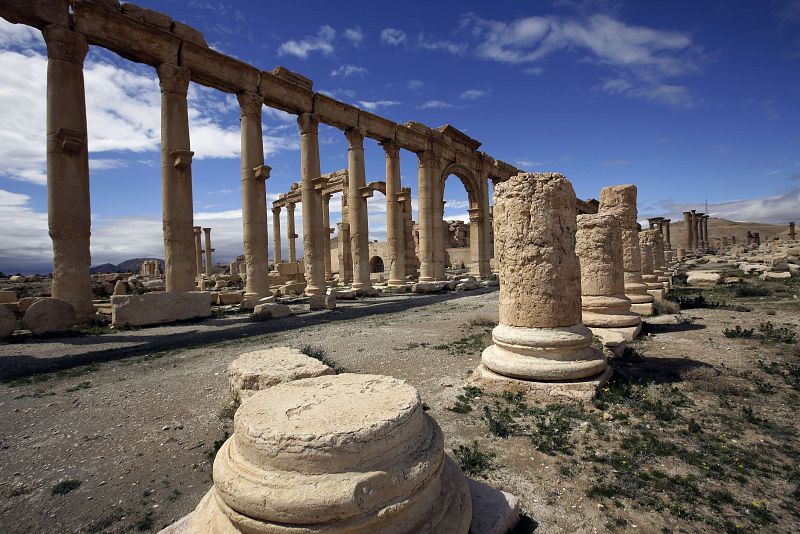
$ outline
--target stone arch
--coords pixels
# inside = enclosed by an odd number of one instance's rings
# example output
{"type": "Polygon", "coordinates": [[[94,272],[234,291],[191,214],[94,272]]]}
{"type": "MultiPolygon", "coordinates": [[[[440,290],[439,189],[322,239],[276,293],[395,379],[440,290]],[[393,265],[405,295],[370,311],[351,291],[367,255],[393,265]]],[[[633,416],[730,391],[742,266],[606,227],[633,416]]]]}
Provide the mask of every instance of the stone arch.
{"type": "Polygon", "coordinates": [[[376,255],[371,257],[369,261],[370,269],[370,273],[383,273],[385,270],[385,264],[382,258],[376,255]]]}
{"type": "Polygon", "coordinates": [[[439,176],[438,191],[444,192],[444,188],[445,182],[450,175],[454,175],[460,180],[468,194],[468,199],[470,204],[470,208],[476,208],[480,207],[480,194],[481,186],[474,171],[462,164],[454,162],[446,165],[439,176]]]}

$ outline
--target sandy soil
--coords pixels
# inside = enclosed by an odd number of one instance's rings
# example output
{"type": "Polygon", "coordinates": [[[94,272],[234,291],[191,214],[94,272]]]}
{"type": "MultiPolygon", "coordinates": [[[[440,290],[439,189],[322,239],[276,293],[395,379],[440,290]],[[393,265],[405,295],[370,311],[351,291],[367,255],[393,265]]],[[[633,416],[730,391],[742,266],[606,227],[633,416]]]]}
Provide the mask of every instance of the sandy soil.
{"type": "MultiPolygon", "coordinates": [[[[657,531],[720,531],[719,516],[745,515],[737,521],[745,528],[788,533],[799,529],[797,498],[797,458],[788,456],[797,450],[798,394],[781,375],[762,372],[757,360],[800,363],[795,346],[725,338],[721,329],[737,324],[749,329],[766,320],[800,326],[796,298],[743,299],[752,312],[713,308],[688,310],[693,323],[651,327],[652,333],[634,344],[638,355],[615,362],[619,376],[644,381],[656,399],[663,388],[677,388],[692,401],[668,421],[658,420],[631,399],[609,399],[604,405],[581,408],[562,431],[576,450],[542,452],[522,423],[534,420],[511,401],[478,395],[469,398],[469,413],[453,412],[465,378],[477,364],[497,315],[497,291],[484,290],[473,293],[369,299],[344,304],[337,311],[308,313],[270,322],[250,323],[243,317],[225,317],[192,324],[118,332],[102,335],[0,344],[0,452],[0,532],[155,532],[191,511],[211,484],[211,459],[230,428],[226,365],[242,352],[278,345],[319,347],[348,372],[391,374],[414,385],[444,431],[448,451],[477,442],[480,450],[496,455],[478,475],[492,485],[519,495],[527,519],[521,531],[553,532],[657,531]],[[619,447],[635,421],[669,433],[690,419],[700,421],[705,433],[722,426],[740,427],[741,448],[768,455],[771,471],[749,472],[743,482],[732,479],[718,482],[734,490],[734,501],[707,513],[702,499],[703,515],[682,517],[670,506],[662,507],[620,495],[591,491],[614,468],[589,453],[619,447]],[[724,419],[719,405],[722,394],[706,384],[729,382],[741,391],[756,420],[769,419],[775,428],[724,419]],[[490,433],[483,407],[500,407],[515,406],[518,428],[506,439],[490,433]],[[752,393],[754,382],[746,377],[756,374],[772,388],[769,394],[752,393]],[[769,515],[762,523],[752,520],[762,500],[769,500],[769,515]],[[791,441],[780,450],[776,435],[791,441]]],[[[686,474],[696,469],[662,455],[655,460],[666,472],[686,474]]]]}

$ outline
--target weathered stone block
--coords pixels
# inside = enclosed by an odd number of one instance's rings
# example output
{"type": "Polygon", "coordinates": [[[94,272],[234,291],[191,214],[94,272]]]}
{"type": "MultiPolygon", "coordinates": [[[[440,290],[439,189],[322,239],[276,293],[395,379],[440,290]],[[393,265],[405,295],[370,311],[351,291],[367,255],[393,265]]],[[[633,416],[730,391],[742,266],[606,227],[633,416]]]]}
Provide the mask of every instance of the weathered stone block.
{"type": "Polygon", "coordinates": [[[30,305],[23,317],[23,325],[35,335],[40,335],[54,333],[60,333],[68,331],[76,324],[76,316],[74,308],[68,303],[62,300],[53,298],[44,298],[30,305]]]}
{"type": "Polygon", "coordinates": [[[111,297],[113,326],[140,326],[169,323],[176,321],[211,317],[211,306],[209,294],[204,292],[187,292],[185,293],[149,293],[142,295],[120,295],[111,297]]]}
{"type": "Polygon", "coordinates": [[[687,283],[692,286],[703,287],[714,286],[720,284],[722,281],[722,276],[719,272],[703,271],[693,271],[688,274],[687,279],[687,283]]]}
{"type": "Polygon", "coordinates": [[[297,349],[289,347],[276,347],[268,349],[256,351],[243,354],[228,365],[229,387],[233,398],[237,400],[247,398],[257,391],[266,389],[281,383],[312,377],[336,374],[333,369],[317,360],[304,354],[297,349]]]}
{"type": "Polygon", "coordinates": [[[233,305],[242,303],[244,297],[242,292],[223,292],[216,294],[216,305],[233,305]]]}
{"type": "Polygon", "coordinates": [[[255,306],[252,317],[255,320],[263,320],[284,317],[292,314],[291,310],[288,305],[276,303],[266,303],[264,304],[260,304],[255,306]]]}
{"type": "Polygon", "coordinates": [[[17,296],[16,291],[12,290],[5,290],[0,292],[0,303],[10,303],[17,302],[17,296]]]}
{"type": "Polygon", "coordinates": [[[336,297],[332,295],[313,295],[309,297],[309,305],[311,310],[320,310],[324,309],[333,310],[336,308],[336,297]]]}
{"type": "Polygon", "coordinates": [[[0,306],[0,338],[4,338],[10,335],[15,331],[17,323],[17,318],[15,314],[5,306],[0,306]]]}

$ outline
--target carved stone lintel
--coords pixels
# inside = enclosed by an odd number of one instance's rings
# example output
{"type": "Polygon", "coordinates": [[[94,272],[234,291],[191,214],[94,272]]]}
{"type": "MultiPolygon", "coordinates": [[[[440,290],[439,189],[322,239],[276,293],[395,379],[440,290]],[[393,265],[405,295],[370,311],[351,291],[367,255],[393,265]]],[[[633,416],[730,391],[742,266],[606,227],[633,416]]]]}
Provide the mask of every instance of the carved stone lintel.
{"type": "Polygon", "coordinates": [[[318,115],[313,114],[309,113],[304,113],[299,115],[297,121],[301,134],[312,134],[317,135],[318,131],[319,119],[318,115]]]}
{"type": "Polygon", "coordinates": [[[238,93],[237,98],[240,108],[241,117],[242,116],[256,115],[260,117],[261,111],[264,104],[264,98],[257,93],[251,92],[238,93]]]}
{"type": "Polygon", "coordinates": [[[315,190],[322,190],[327,183],[328,179],[325,177],[318,177],[311,180],[312,185],[315,190]]]}
{"type": "Polygon", "coordinates": [[[417,153],[418,159],[418,163],[420,168],[429,167],[434,167],[438,164],[441,154],[434,150],[430,149],[422,152],[417,153]]]}
{"type": "Polygon", "coordinates": [[[157,72],[162,93],[173,93],[185,96],[187,95],[190,78],[190,72],[188,69],[171,64],[158,64],[157,72]]]}
{"type": "Polygon", "coordinates": [[[47,25],[42,31],[47,47],[48,59],[61,60],[77,64],[82,66],[88,50],[88,44],[84,36],[80,34],[55,25],[47,25]]]}
{"type": "Polygon", "coordinates": [[[266,181],[270,177],[271,167],[266,165],[261,165],[254,168],[254,176],[256,180],[266,181]]]}
{"type": "Polygon", "coordinates": [[[195,152],[188,150],[175,150],[169,153],[174,160],[173,166],[178,169],[185,169],[191,166],[193,156],[195,152]]]}
{"type": "Polygon", "coordinates": [[[84,139],[85,137],[83,133],[77,130],[65,128],[60,128],[57,132],[56,136],[61,147],[62,152],[69,154],[78,154],[84,146],[84,139]]]}
{"type": "Polygon", "coordinates": [[[483,218],[482,211],[480,208],[468,208],[469,219],[471,223],[477,223],[482,222],[483,218]]]}
{"type": "Polygon", "coordinates": [[[363,150],[364,131],[358,128],[352,128],[345,131],[344,134],[347,139],[349,144],[348,149],[359,149],[363,150]]]}
{"type": "Polygon", "coordinates": [[[279,216],[281,211],[281,206],[276,206],[272,208],[272,213],[273,211],[274,216],[279,216]]]}
{"type": "Polygon", "coordinates": [[[374,189],[372,187],[366,186],[358,189],[362,198],[370,198],[372,197],[374,193],[374,189]]]}

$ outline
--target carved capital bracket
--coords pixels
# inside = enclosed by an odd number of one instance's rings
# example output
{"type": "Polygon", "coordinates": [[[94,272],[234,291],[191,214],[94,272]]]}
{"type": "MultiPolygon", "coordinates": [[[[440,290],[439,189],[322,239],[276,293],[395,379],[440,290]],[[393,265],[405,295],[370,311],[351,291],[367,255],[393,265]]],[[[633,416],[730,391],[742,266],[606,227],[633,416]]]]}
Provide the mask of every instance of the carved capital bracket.
{"type": "Polygon", "coordinates": [[[83,35],[55,25],[47,25],[42,31],[47,47],[48,59],[61,60],[73,63],[82,66],[86,55],[88,52],[88,43],[83,35]]]}
{"type": "Polygon", "coordinates": [[[380,143],[384,149],[387,158],[395,159],[399,158],[399,153],[400,147],[398,143],[394,140],[387,140],[380,143]]]}
{"type": "Polygon", "coordinates": [[[187,95],[190,78],[190,72],[188,69],[171,64],[164,63],[157,66],[157,73],[159,77],[160,88],[162,93],[172,93],[181,95],[185,97],[187,95]]]}
{"type": "Polygon", "coordinates": [[[304,113],[299,115],[297,121],[301,134],[305,135],[309,134],[318,135],[319,116],[314,114],[308,113],[304,113]]]}
{"type": "Polygon", "coordinates": [[[191,165],[194,152],[189,150],[175,150],[169,153],[173,160],[173,166],[178,169],[182,170],[190,167],[191,165]]]}
{"type": "Polygon", "coordinates": [[[279,216],[281,211],[281,206],[274,206],[272,209],[274,216],[279,216]]]}
{"type": "Polygon", "coordinates": [[[483,221],[483,216],[481,208],[468,208],[469,219],[471,223],[479,223],[483,221]]]}
{"type": "Polygon", "coordinates": [[[240,108],[241,117],[255,115],[260,117],[261,111],[264,104],[264,98],[260,94],[252,92],[245,92],[237,94],[237,98],[240,108]]]}
{"type": "Polygon", "coordinates": [[[270,177],[271,167],[266,165],[261,165],[254,168],[254,176],[256,180],[265,181],[270,177]]]}
{"type": "Polygon", "coordinates": [[[348,149],[358,149],[363,150],[363,142],[365,133],[362,129],[358,128],[352,128],[345,131],[344,134],[347,139],[349,144],[348,149]]]}
{"type": "Polygon", "coordinates": [[[374,189],[372,187],[367,186],[359,188],[360,197],[365,198],[370,198],[372,197],[374,193],[374,189]]]}

